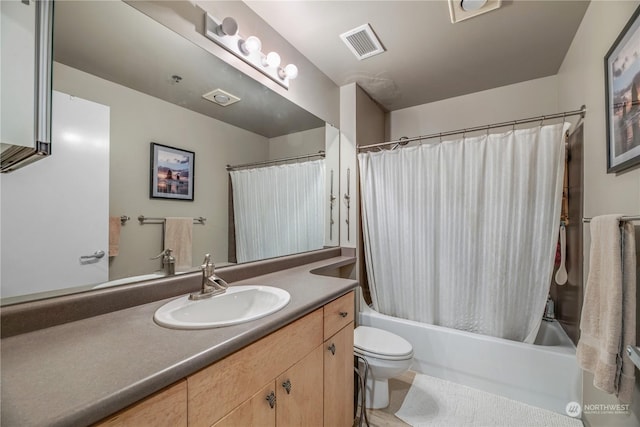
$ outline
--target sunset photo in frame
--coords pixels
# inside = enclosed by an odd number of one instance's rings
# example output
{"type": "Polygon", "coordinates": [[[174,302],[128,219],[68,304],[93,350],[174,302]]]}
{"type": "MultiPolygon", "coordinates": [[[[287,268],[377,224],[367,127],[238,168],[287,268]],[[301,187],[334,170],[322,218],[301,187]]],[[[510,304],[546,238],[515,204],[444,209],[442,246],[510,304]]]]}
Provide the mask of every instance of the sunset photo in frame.
{"type": "Polygon", "coordinates": [[[607,173],[615,173],[640,165],[640,30],[639,7],[624,28],[605,57],[606,108],[607,142],[607,173]]]}
{"type": "Polygon", "coordinates": [[[150,197],[155,198],[172,199],[194,201],[194,166],[195,156],[194,152],[188,151],[151,142],[151,156],[150,197]]]}

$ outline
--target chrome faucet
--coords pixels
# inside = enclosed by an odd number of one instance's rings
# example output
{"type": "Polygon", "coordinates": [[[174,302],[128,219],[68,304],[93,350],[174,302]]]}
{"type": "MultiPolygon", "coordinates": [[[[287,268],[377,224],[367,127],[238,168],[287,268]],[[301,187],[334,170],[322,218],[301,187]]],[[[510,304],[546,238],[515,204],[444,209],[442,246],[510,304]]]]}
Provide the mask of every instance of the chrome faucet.
{"type": "Polygon", "coordinates": [[[548,295],[548,297],[545,308],[543,316],[543,320],[548,321],[554,321],[555,319],[555,312],[554,301],[552,300],[550,295],[548,295]]]}
{"type": "Polygon", "coordinates": [[[203,263],[200,267],[202,271],[202,289],[198,292],[191,293],[189,297],[190,300],[198,300],[211,297],[226,292],[228,285],[224,280],[217,276],[214,272],[215,267],[213,261],[212,263],[210,254],[206,254],[203,263]]]}
{"type": "Polygon", "coordinates": [[[176,259],[172,255],[172,249],[166,249],[158,255],[150,259],[153,260],[162,257],[163,270],[164,270],[166,275],[175,275],[175,267],[176,259]]]}

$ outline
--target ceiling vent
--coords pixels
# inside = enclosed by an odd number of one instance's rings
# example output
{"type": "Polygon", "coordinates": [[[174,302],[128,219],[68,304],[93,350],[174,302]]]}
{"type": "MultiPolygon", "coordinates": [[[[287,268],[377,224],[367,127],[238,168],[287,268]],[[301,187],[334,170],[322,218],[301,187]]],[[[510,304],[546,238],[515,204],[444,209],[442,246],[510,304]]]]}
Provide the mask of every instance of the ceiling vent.
{"type": "Polygon", "coordinates": [[[341,34],[340,37],[356,57],[359,61],[384,52],[385,50],[381,43],[376,36],[369,24],[365,24],[363,25],[341,34]]]}
{"type": "Polygon", "coordinates": [[[501,5],[501,0],[449,0],[449,6],[451,22],[456,23],[479,15],[499,8],[501,5]]]}
{"type": "Polygon", "coordinates": [[[228,106],[236,102],[240,101],[240,98],[227,92],[220,89],[216,89],[203,95],[202,97],[210,101],[222,106],[228,106]]]}

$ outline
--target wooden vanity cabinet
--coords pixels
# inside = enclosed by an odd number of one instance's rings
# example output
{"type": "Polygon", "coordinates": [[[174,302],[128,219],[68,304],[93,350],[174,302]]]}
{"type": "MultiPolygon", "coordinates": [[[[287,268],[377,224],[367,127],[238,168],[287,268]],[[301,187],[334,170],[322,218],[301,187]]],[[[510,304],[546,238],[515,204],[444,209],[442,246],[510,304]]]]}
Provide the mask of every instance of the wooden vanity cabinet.
{"type": "Polygon", "coordinates": [[[317,310],[234,353],[158,393],[102,421],[98,426],[172,426],[259,427],[305,426],[349,427],[353,422],[353,347],[354,293],[350,292],[317,310]]]}

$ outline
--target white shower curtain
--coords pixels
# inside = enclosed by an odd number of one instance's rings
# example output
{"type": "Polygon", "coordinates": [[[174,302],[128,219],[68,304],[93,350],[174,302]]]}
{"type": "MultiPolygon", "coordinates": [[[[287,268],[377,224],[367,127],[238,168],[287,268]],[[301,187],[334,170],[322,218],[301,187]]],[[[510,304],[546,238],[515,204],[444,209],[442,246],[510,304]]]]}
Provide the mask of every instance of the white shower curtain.
{"type": "Polygon", "coordinates": [[[323,248],[324,239],[324,184],[324,159],[305,162],[250,169],[231,171],[236,239],[236,250],[237,262],[245,262],[323,248]]]}
{"type": "Polygon", "coordinates": [[[556,247],[561,205],[564,164],[564,133],[570,125],[559,124],[390,151],[359,153],[365,252],[369,282],[374,309],[389,315],[512,340],[532,342],[539,327],[550,283],[556,247]]]}

